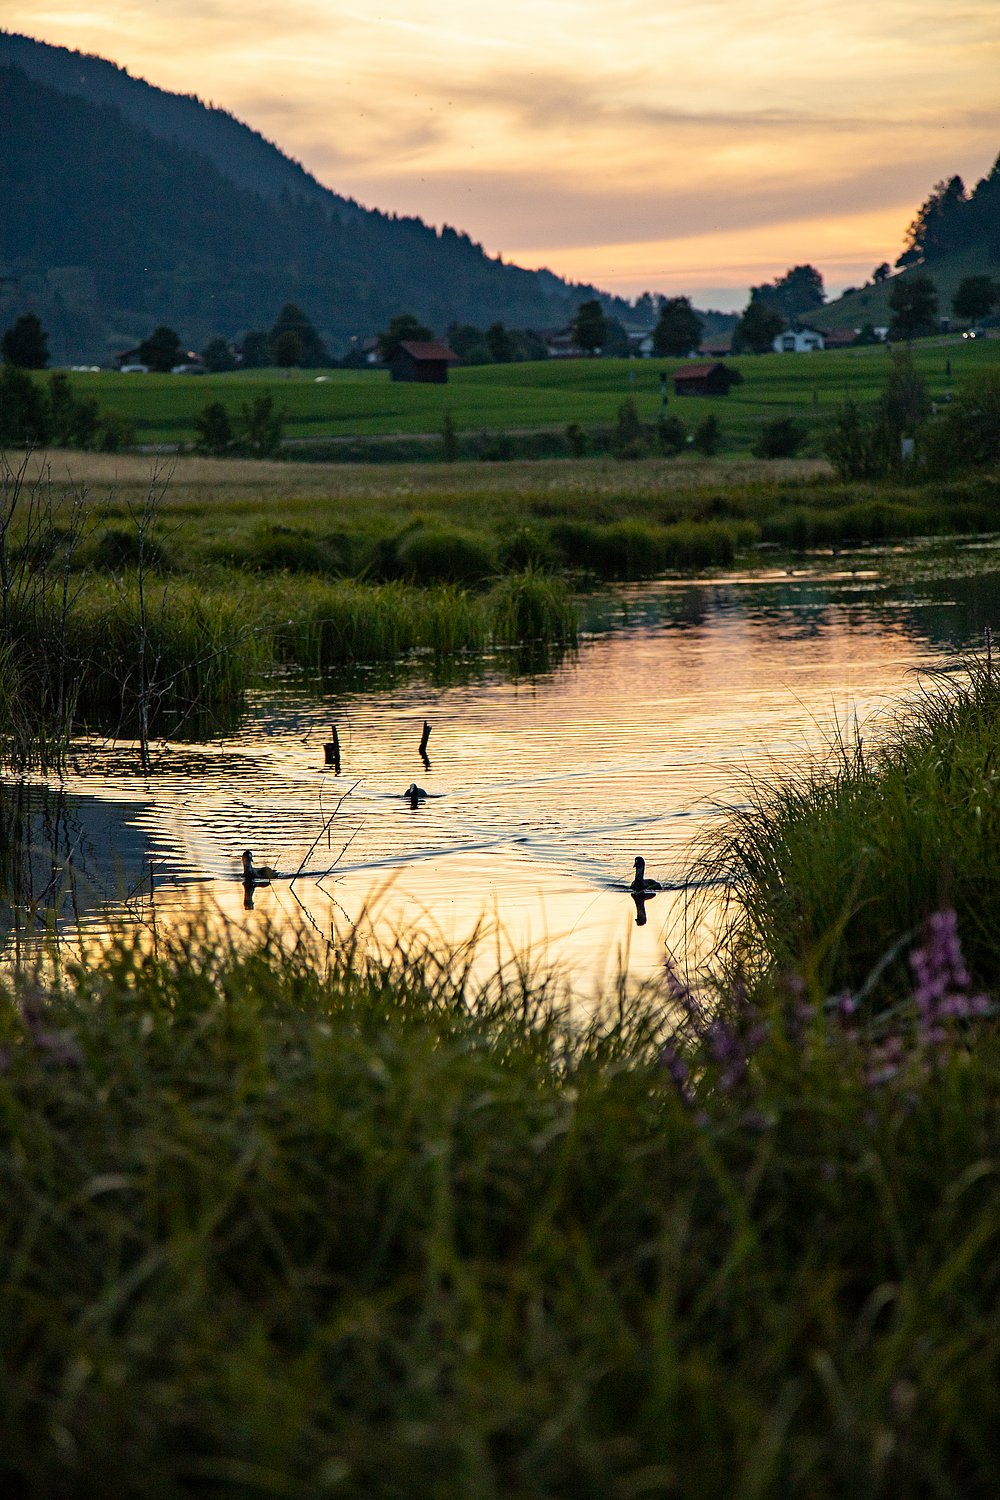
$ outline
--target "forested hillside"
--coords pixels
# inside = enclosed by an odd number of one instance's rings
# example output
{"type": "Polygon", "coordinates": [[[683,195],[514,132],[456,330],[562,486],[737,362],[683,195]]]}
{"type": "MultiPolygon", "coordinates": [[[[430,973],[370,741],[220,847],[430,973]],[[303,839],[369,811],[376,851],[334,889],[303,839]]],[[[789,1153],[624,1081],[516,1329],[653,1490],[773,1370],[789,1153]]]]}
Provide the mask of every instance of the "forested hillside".
{"type": "Polygon", "coordinates": [[[126,120],[161,139],[178,143],[207,157],[237,185],[271,199],[289,194],[318,201],[346,218],[361,211],[357,204],[330,191],[274,144],[224,110],[206,105],[194,95],[171,94],[129,74],[126,70],[101,57],[46,44],[26,36],[0,31],[0,67],[16,66],[42,84],[97,105],[109,105],[119,110],[126,120]]]}
{"type": "Polygon", "coordinates": [[[949,254],[974,249],[985,252],[1000,264],[1000,156],[991,170],[970,193],[959,175],[939,182],[922,205],[907,232],[907,247],[897,265],[930,264],[949,254]]]}
{"type": "MultiPolygon", "coordinates": [[[[598,295],[592,287],[569,285],[547,272],[529,272],[490,257],[464,233],[359,208],[327,191],[289,161],[288,179],[272,197],[243,185],[218,164],[226,158],[216,134],[215,112],[188,100],[206,122],[215,157],[133,123],[116,104],[98,103],[51,87],[16,66],[0,67],[0,195],[7,208],[0,225],[0,321],[29,308],[43,317],[55,359],[101,358],[165,323],[177,328],[188,347],[199,348],[215,333],[234,338],[249,328],[269,325],[284,302],[299,304],[333,350],[378,330],[398,311],[411,311],[440,332],[454,319],[483,326],[498,318],[510,326],[557,326],[566,322],[582,299],[598,295]],[[293,191],[295,180],[310,190],[293,191]]],[[[248,130],[247,158],[258,152],[275,167],[286,159],[248,130]]],[[[607,311],[628,316],[628,303],[602,295],[607,311]]],[[[173,98],[142,84],[146,99],[173,98]]],[[[83,59],[86,77],[96,59],[83,59]]]]}

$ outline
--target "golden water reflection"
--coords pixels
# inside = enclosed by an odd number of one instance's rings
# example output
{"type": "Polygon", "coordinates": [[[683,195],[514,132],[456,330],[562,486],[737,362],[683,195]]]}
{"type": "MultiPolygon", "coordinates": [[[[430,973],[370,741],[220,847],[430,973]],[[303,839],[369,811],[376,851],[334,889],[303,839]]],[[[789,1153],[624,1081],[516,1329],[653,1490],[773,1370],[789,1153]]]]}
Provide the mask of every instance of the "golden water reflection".
{"type": "Polygon", "coordinates": [[[276,879],[251,891],[254,911],[280,924],[304,923],[327,937],[360,922],[383,942],[416,929],[452,945],[481,927],[483,964],[523,951],[563,971],[581,994],[596,992],[624,965],[637,980],[659,971],[665,944],[680,945],[685,912],[684,894],[665,890],[648,903],[644,926],[626,889],[636,854],[644,855],[648,874],[670,886],[684,883],[694,843],[745,792],[747,776],[779,775],[873,714],[918,684],[917,670],[939,663],[951,644],[915,628],[912,600],[899,615],[861,579],[848,599],[834,602],[814,581],[781,584],[781,598],[743,598],[730,582],[705,588],[679,611],[653,588],[621,594],[622,623],[584,644],[577,657],[533,680],[515,681],[488,669],[461,685],[434,688],[418,675],[400,686],[341,694],[273,687],[259,695],[239,733],[205,745],[164,745],[151,776],[139,777],[128,749],[80,745],[68,783],[75,865],[83,877],[74,894],[74,921],[99,927],[115,858],[119,891],[153,877],[157,922],[178,921],[206,899],[235,923],[251,922],[240,872],[242,850],[277,871],[276,879]],[[343,774],[324,768],[323,746],[337,723],[343,774]],[[420,763],[418,747],[424,718],[432,725],[429,769],[420,763]],[[414,780],[429,793],[415,808],[404,794],[414,780]]]}

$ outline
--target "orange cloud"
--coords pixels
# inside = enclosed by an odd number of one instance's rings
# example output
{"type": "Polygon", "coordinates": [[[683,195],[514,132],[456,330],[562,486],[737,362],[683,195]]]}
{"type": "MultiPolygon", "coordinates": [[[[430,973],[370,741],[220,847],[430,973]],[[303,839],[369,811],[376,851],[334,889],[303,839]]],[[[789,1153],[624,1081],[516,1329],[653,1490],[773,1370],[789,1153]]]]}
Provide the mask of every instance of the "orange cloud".
{"type": "Polygon", "coordinates": [[[332,187],[374,205],[459,225],[493,251],[617,289],[727,287],[737,302],[749,283],[808,259],[835,285],[896,254],[911,213],[938,177],[958,171],[974,178],[997,156],[995,81],[1000,69],[1000,9],[993,0],[968,0],[943,11],[936,0],[741,0],[620,0],[612,12],[603,0],[513,0],[489,10],[477,0],[381,0],[376,13],[350,0],[182,0],[95,0],[81,11],[33,0],[7,0],[5,25],[54,43],[99,52],[155,83],[220,103],[277,141],[332,187]]]}

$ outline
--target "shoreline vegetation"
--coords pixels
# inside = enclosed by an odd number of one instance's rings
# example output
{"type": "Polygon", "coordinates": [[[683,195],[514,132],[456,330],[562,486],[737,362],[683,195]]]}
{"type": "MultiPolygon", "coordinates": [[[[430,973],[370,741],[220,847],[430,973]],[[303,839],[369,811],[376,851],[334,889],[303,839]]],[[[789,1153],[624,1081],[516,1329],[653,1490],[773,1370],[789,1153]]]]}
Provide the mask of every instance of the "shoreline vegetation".
{"type": "Polygon", "coordinates": [[[680,463],[586,459],[571,464],[517,463],[498,471],[469,464],[418,465],[393,471],[186,457],[163,462],[122,455],[57,453],[6,458],[0,466],[0,732],[9,762],[22,767],[57,768],[76,724],[148,740],[206,713],[233,717],[248,688],[270,672],[291,668],[327,674],[421,654],[436,662],[500,651],[515,671],[538,667],[576,645],[579,609],[573,595],[610,583],[689,575],[816,549],[993,532],[1000,512],[1000,479],[988,471],[929,487],[886,480],[842,482],[801,461],[680,463]]]}
{"type": "Polygon", "coordinates": [[[574,1012],[555,978],[514,967],[475,990],[467,953],[325,945],[315,935],[264,933],[251,944],[201,923],[155,941],[124,929],[87,964],[65,955],[5,977],[0,998],[0,1270],[6,1295],[0,1329],[0,1476],[28,1500],[59,1495],[524,1497],[678,1495],[693,1499],[992,1496],[1000,1399],[1000,1047],[996,869],[1000,678],[989,640],[986,657],[909,703],[879,739],[833,747],[825,764],[754,795],[705,856],[733,882],[732,919],[713,972],[697,984],[667,957],[661,983],[629,999],[620,987],[587,1019],[574,1012]]]}

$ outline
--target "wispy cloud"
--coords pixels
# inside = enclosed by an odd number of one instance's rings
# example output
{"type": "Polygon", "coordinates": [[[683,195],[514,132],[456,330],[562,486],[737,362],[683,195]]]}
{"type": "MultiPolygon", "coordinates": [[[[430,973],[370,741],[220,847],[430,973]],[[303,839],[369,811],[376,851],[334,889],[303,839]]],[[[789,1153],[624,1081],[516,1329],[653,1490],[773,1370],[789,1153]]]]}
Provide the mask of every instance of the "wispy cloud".
{"type": "Polygon", "coordinates": [[[459,224],[492,249],[541,255],[586,280],[611,271],[623,285],[647,267],[717,278],[744,274],[772,251],[786,264],[827,256],[848,275],[850,237],[872,261],[895,253],[912,210],[937,178],[958,170],[972,180],[990,165],[1000,145],[995,105],[1000,63],[1000,7],[995,0],[877,0],[617,0],[513,0],[488,8],[478,0],[380,0],[376,11],[347,0],[129,0],[92,0],[84,9],[43,0],[6,0],[4,25],[53,42],[101,52],[163,87],[199,92],[263,130],[332,186],[371,204],[459,224]]]}

